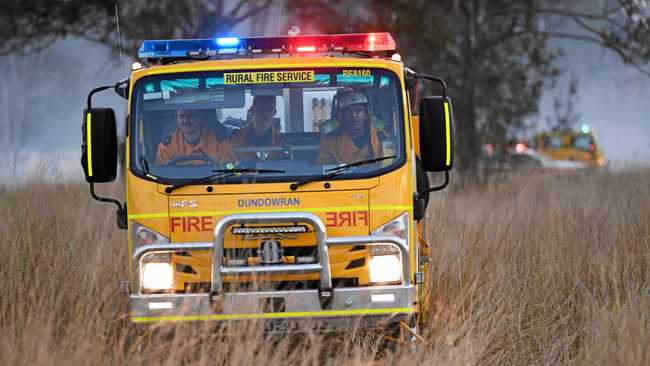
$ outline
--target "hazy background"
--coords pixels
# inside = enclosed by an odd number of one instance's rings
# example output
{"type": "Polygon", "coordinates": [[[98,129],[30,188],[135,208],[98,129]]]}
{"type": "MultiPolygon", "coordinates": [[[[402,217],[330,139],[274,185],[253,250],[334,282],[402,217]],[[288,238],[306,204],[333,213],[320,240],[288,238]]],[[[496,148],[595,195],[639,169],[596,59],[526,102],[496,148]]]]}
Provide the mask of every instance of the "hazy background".
{"type": "MultiPolygon", "coordinates": [[[[57,178],[83,179],[78,162],[82,111],[85,106],[87,93],[94,87],[110,84],[129,76],[132,60],[111,53],[109,47],[76,38],[66,38],[55,43],[44,51],[27,56],[13,55],[0,57],[0,126],[11,125],[10,131],[1,131],[0,142],[0,180],[20,179],[45,166],[49,174],[56,173],[57,178]]],[[[547,128],[547,119],[554,119],[553,100],[557,97],[565,97],[570,77],[576,77],[579,81],[575,111],[581,115],[580,121],[591,125],[599,139],[609,162],[615,167],[625,163],[644,164],[650,160],[650,79],[629,66],[624,65],[615,54],[598,46],[572,41],[551,39],[551,46],[563,49],[564,56],[555,61],[564,72],[554,88],[545,90],[538,115],[529,117],[528,122],[537,124],[537,129],[547,128]]],[[[262,24],[251,25],[250,21],[243,22],[234,29],[233,34],[244,36],[278,33],[282,19],[280,6],[275,6],[262,24]]],[[[94,96],[94,106],[114,107],[119,117],[119,129],[123,129],[126,101],[110,91],[94,96]]],[[[455,82],[443,74],[450,85],[455,82]]],[[[456,99],[457,104],[464,102],[456,99]]]]}
{"type": "Polygon", "coordinates": [[[531,118],[532,121],[539,121],[539,126],[546,126],[546,117],[553,119],[553,98],[558,97],[565,97],[571,75],[579,79],[578,98],[575,111],[581,115],[580,121],[591,125],[605,151],[606,158],[615,164],[626,163],[647,163],[650,158],[650,79],[633,68],[626,65],[612,52],[595,45],[581,43],[565,40],[551,40],[552,45],[563,49],[565,57],[558,60],[558,65],[565,71],[558,81],[558,85],[554,89],[546,90],[540,104],[540,116],[531,118]]]}

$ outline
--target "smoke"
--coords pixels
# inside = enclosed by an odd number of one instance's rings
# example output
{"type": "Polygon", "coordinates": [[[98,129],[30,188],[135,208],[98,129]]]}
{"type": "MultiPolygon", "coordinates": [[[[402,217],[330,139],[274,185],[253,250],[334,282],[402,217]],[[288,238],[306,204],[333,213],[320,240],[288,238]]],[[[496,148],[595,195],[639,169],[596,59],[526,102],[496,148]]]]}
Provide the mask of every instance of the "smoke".
{"type": "Polygon", "coordinates": [[[650,79],[632,67],[623,63],[617,55],[596,45],[567,40],[552,40],[551,46],[563,49],[564,57],[558,60],[558,64],[564,71],[555,89],[546,91],[540,103],[540,115],[533,118],[543,126],[547,118],[552,121],[554,117],[553,102],[555,98],[565,98],[569,81],[572,75],[579,79],[578,98],[575,102],[575,111],[580,115],[579,124],[585,123],[590,125],[600,143],[607,160],[617,165],[643,163],[650,159],[650,104],[647,99],[650,94],[650,79]]]}
{"type": "MultiPolygon", "coordinates": [[[[54,175],[63,167],[64,177],[71,176],[71,172],[78,170],[79,176],[83,176],[79,164],[81,137],[81,124],[88,91],[98,86],[113,84],[129,75],[130,62],[126,60],[119,61],[107,47],[81,40],[68,38],[60,41],[40,53],[25,56],[11,55],[0,58],[0,140],[0,181],[20,180],[33,173],[34,160],[41,160],[37,165],[45,167],[55,167],[54,175]]],[[[123,132],[126,102],[110,90],[93,97],[93,106],[112,107],[118,117],[118,130],[123,132]]]]}
{"type": "MultiPolygon", "coordinates": [[[[65,151],[64,156],[70,156],[69,151],[78,151],[81,140],[80,126],[88,92],[97,86],[113,84],[129,75],[131,60],[119,60],[107,47],[75,38],[68,38],[58,42],[39,54],[24,56],[11,55],[0,58],[0,181],[3,180],[3,166],[28,152],[38,152],[41,157],[56,152],[65,151]]],[[[552,40],[552,46],[562,48],[566,55],[557,62],[565,71],[556,88],[546,91],[540,103],[540,114],[531,119],[544,126],[546,118],[554,119],[553,100],[566,95],[566,86],[571,75],[575,75],[579,80],[579,96],[575,108],[581,115],[580,123],[588,123],[596,133],[609,161],[620,162],[637,162],[650,156],[650,105],[647,101],[650,90],[650,79],[620,61],[616,55],[597,46],[566,40],[552,40]]],[[[278,20],[288,11],[279,4],[268,12],[239,25],[232,33],[242,35],[272,35],[285,33],[278,20]]],[[[118,116],[118,130],[123,133],[126,101],[109,90],[94,96],[92,105],[113,108],[118,116]]],[[[76,157],[70,164],[79,165],[76,157]]]]}
{"type": "MultiPolygon", "coordinates": [[[[84,177],[80,165],[81,124],[88,92],[97,86],[112,85],[130,75],[132,60],[125,57],[120,60],[107,46],[76,38],[70,37],[57,42],[42,52],[25,56],[11,55],[0,58],[0,182],[23,181],[35,176],[42,177],[36,170],[59,179],[67,180],[84,177]]],[[[260,14],[237,25],[231,34],[245,36],[275,35],[286,31],[280,28],[283,21],[284,1],[279,2],[265,14],[260,14]]],[[[116,112],[119,134],[123,135],[127,103],[110,89],[93,96],[93,107],[112,107],[116,112]]],[[[225,6],[234,6],[231,1],[225,6]]]]}
{"type": "MultiPolygon", "coordinates": [[[[77,39],[66,39],[56,43],[45,51],[34,55],[22,56],[11,55],[0,59],[0,70],[15,76],[2,83],[1,88],[9,93],[3,95],[14,100],[9,105],[9,113],[0,114],[0,126],[17,128],[21,132],[16,134],[8,146],[22,150],[50,151],[78,147],[81,141],[80,128],[88,92],[94,87],[111,84],[129,75],[129,62],[125,61],[121,64],[110,52],[108,48],[77,39]]],[[[107,91],[93,98],[94,106],[109,106],[115,109],[118,116],[125,116],[125,101],[111,91],[107,91]]],[[[119,118],[121,126],[125,118],[119,118]]]]}

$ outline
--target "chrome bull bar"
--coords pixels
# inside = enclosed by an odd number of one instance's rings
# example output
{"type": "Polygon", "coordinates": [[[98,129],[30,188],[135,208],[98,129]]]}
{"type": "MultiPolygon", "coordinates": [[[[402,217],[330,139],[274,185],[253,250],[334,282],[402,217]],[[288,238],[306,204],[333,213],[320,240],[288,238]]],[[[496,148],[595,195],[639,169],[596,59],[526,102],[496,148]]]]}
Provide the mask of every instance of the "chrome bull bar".
{"type": "MultiPolygon", "coordinates": [[[[137,263],[138,269],[141,268],[141,260],[147,253],[164,251],[169,252],[176,251],[213,250],[212,280],[210,299],[218,299],[223,291],[223,283],[222,279],[224,275],[279,274],[304,273],[320,273],[319,297],[326,298],[332,296],[332,282],[331,271],[329,262],[328,247],[354,245],[379,245],[392,244],[396,246],[400,253],[402,268],[402,287],[411,287],[409,247],[406,241],[395,236],[356,236],[327,238],[324,225],[318,217],[310,213],[300,212],[292,212],[288,213],[272,213],[238,214],[226,216],[214,228],[215,242],[177,243],[149,244],[138,247],[132,255],[133,263],[137,263]],[[277,223],[298,222],[311,224],[316,234],[319,262],[309,264],[227,267],[223,267],[224,245],[224,237],[227,230],[231,225],[270,222],[277,223]]],[[[141,280],[138,278],[138,293],[141,294],[141,280]]]]}
{"type": "Polygon", "coordinates": [[[331,296],[332,284],[325,228],[321,220],[314,214],[302,212],[296,213],[269,213],[237,214],[226,216],[218,222],[214,229],[215,239],[215,244],[213,252],[213,260],[211,292],[211,296],[219,296],[222,291],[222,276],[240,274],[274,274],[297,273],[307,273],[320,272],[320,282],[319,289],[325,297],[331,296]],[[319,264],[307,264],[285,265],[227,267],[223,267],[224,245],[224,237],[227,229],[233,225],[241,224],[278,223],[291,223],[299,221],[310,224],[313,228],[316,235],[319,264]]]}

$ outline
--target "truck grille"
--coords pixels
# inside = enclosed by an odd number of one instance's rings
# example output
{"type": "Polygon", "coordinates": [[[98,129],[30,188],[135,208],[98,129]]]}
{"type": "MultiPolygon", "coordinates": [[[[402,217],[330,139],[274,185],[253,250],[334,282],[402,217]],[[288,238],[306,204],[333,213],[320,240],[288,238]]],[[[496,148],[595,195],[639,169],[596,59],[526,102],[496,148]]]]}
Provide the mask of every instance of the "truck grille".
{"type": "MultiPolygon", "coordinates": [[[[246,265],[247,266],[261,265],[265,264],[260,261],[260,248],[239,248],[235,249],[224,249],[224,266],[229,267],[246,265]]],[[[282,248],[281,262],[284,264],[310,263],[314,263],[318,261],[317,250],[316,246],[306,246],[302,247],[288,247],[282,248]]]]}

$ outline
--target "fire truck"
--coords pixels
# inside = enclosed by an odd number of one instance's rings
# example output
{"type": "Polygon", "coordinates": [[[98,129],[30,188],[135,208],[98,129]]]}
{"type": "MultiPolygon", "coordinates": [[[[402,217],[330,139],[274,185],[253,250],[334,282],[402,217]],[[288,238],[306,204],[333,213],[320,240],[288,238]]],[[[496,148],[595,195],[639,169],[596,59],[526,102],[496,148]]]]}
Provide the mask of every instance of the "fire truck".
{"type": "Polygon", "coordinates": [[[559,172],[592,171],[599,168],[606,168],[606,161],[593,131],[587,124],[582,124],[579,130],[568,128],[557,128],[539,133],[528,139],[518,139],[496,148],[494,144],[489,143],[483,145],[482,161],[491,168],[503,171],[518,170],[536,170],[552,172],[559,172]]]}
{"type": "Polygon", "coordinates": [[[531,140],[531,145],[546,162],[546,167],[553,169],[576,170],[603,167],[606,162],[602,151],[599,147],[595,134],[588,124],[581,124],[580,130],[568,129],[557,129],[535,135],[531,140]]]}
{"type": "Polygon", "coordinates": [[[297,329],[308,320],[324,331],[340,331],[353,326],[368,327],[408,326],[413,335],[428,306],[428,245],[423,221],[430,193],[447,187],[453,163],[454,124],[451,100],[442,79],[413,71],[403,63],[392,35],[385,33],[303,36],[160,40],[144,40],[128,79],[94,89],[88,94],[82,125],[82,165],[92,198],[117,206],[117,226],[128,231],[130,277],[122,284],[129,297],[129,320],[138,324],[169,322],[260,322],[269,331],[297,329]],[[112,89],[127,101],[125,136],[118,142],[114,109],[94,107],[92,100],[96,93],[112,89]],[[99,196],[94,185],[116,181],[119,143],[125,146],[125,199],[99,196]],[[254,138],[247,144],[237,144],[235,135],[249,132],[265,112],[272,126],[273,139],[254,138]],[[361,105],[363,134],[347,141],[346,105],[361,105]],[[435,83],[441,95],[414,99],[419,81],[435,83]],[[429,186],[427,172],[440,172],[441,185],[429,186]],[[261,113],[257,101],[266,100],[261,113]]]}

